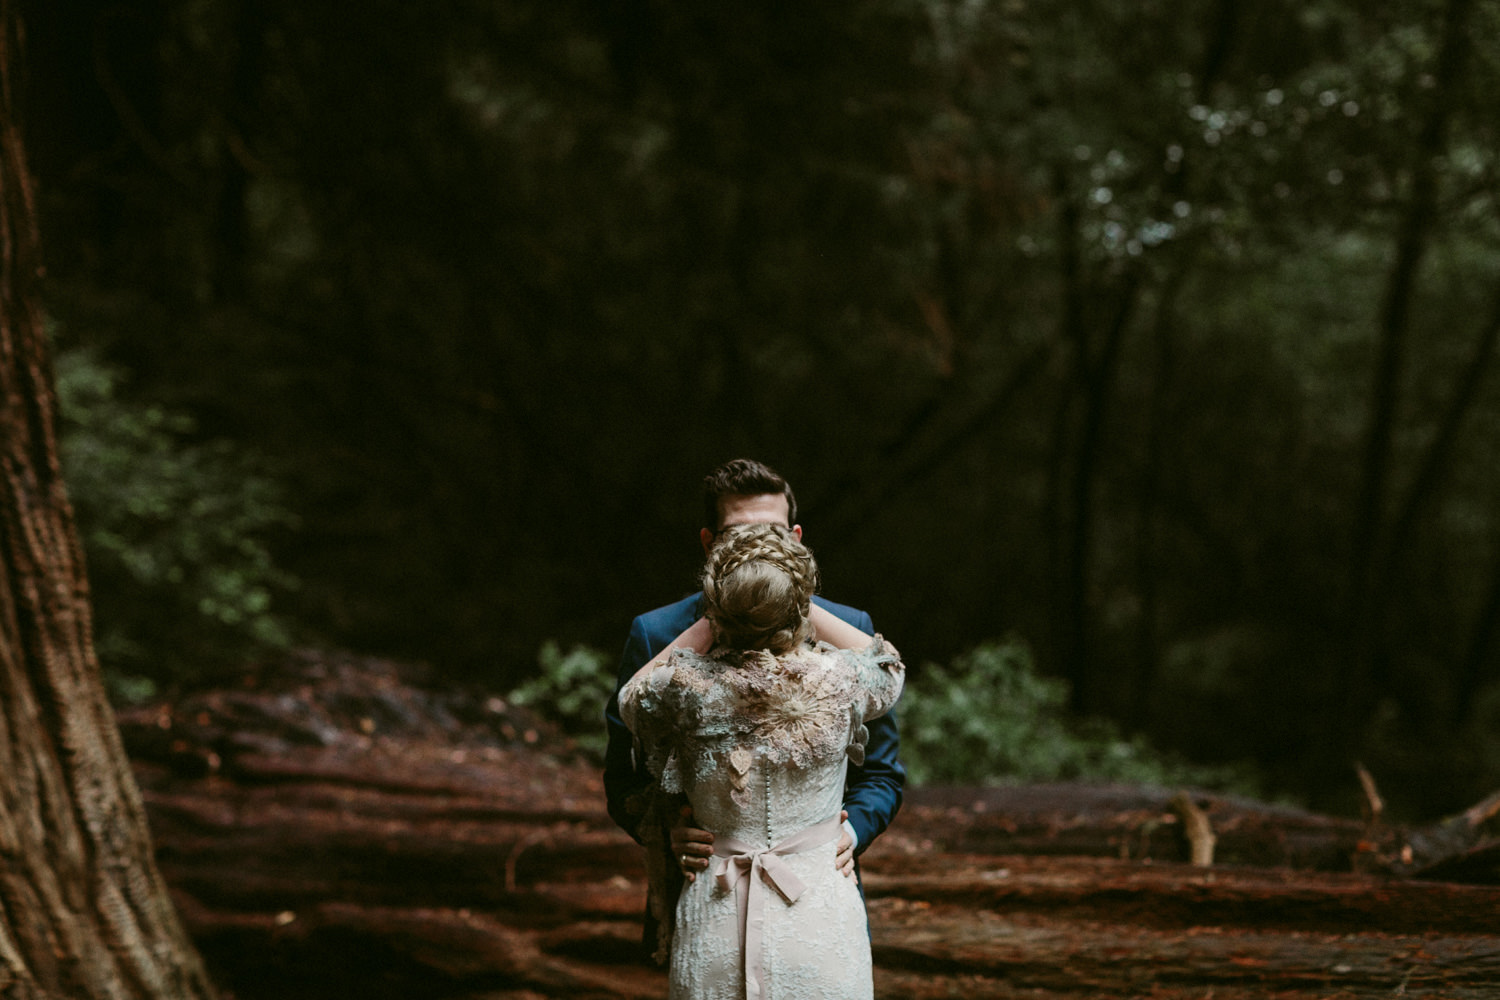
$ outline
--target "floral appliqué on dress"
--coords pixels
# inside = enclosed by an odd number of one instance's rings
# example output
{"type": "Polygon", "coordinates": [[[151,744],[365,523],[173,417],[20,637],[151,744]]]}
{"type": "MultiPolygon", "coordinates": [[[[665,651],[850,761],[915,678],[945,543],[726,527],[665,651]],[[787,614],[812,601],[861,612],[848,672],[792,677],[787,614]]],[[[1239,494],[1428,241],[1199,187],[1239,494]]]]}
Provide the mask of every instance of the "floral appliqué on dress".
{"type": "MultiPolygon", "coordinates": [[[[740,810],[748,809],[753,791],[750,778],[772,767],[814,771],[846,756],[854,765],[863,764],[868,732],[865,721],[883,714],[893,706],[902,691],[904,668],[894,650],[878,636],[863,650],[844,650],[821,642],[778,657],[765,653],[716,652],[704,655],[677,648],[657,669],[632,679],[619,694],[622,719],[636,736],[647,767],[657,781],[653,794],[663,800],[690,792],[713,774],[727,780],[728,799],[740,810]]],[[[651,905],[663,922],[659,958],[669,953],[671,900],[667,898],[666,873],[651,870],[651,905]]]]}
{"type": "Polygon", "coordinates": [[[889,710],[901,693],[905,670],[892,648],[878,635],[866,650],[842,650],[824,643],[778,657],[762,653],[700,655],[688,650],[674,649],[665,663],[649,674],[632,680],[620,694],[622,718],[641,742],[649,771],[657,778],[664,793],[681,793],[691,786],[694,777],[712,768],[724,768],[743,776],[757,753],[769,764],[791,763],[799,767],[844,752],[855,765],[863,764],[868,734],[864,722],[889,710]]]}

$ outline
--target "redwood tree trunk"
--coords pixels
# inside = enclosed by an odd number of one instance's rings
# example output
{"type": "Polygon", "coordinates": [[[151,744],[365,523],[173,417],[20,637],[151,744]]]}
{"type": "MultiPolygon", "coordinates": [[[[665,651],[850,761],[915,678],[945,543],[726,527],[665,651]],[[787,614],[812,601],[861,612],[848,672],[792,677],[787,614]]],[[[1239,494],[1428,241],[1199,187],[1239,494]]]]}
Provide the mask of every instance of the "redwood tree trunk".
{"type": "Polygon", "coordinates": [[[14,110],[21,34],[16,0],[0,0],[0,392],[0,994],[8,998],[151,998],[193,1000],[214,995],[199,959],[183,930],[154,863],[143,806],[127,763],[93,650],[86,578],[72,513],[60,475],[54,430],[54,398],[38,288],[40,269],[34,202],[14,110]]]}

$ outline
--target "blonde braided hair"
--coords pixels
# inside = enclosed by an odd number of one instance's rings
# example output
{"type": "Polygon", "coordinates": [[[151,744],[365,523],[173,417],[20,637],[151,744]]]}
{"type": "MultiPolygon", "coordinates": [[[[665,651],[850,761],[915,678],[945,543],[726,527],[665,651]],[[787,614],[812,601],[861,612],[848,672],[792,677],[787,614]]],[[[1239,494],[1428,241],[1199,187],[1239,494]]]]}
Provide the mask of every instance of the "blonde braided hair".
{"type": "Polygon", "coordinates": [[[702,579],[706,615],[714,629],[717,644],[746,652],[760,649],[779,656],[806,642],[813,634],[808,617],[811,600],[819,585],[818,569],[811,552],[790,529],[771,522],[730,526],[721,532],[705,563],[702,579]]]}

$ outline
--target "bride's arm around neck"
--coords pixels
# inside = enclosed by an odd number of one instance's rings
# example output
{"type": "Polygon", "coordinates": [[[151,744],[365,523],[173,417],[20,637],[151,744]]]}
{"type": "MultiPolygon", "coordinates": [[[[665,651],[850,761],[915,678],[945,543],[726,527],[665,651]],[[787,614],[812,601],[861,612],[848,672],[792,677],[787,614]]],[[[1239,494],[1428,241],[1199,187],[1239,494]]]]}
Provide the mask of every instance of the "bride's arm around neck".
{"type": "Polygon", "coordinates": [[[671,641],[664,645],[660,652],[638,670],[631,680],[648,675],[655,669],[665,663],[674,649],[689,649],[699,654],[706,654],[713,645],[712,629],[707,618],[700,618],[671,641]]]}
{"type": "MultiPolygon", "coordinates": [[[[842,649],[860,650],[868,648],[874,639],[872,635],[842,620],[814,602],[808,618],[814,626],[816,638],[842,649]]],[[[900,656],[892,645],[886,641],[887,646],[893,654],[900,656]]]]}

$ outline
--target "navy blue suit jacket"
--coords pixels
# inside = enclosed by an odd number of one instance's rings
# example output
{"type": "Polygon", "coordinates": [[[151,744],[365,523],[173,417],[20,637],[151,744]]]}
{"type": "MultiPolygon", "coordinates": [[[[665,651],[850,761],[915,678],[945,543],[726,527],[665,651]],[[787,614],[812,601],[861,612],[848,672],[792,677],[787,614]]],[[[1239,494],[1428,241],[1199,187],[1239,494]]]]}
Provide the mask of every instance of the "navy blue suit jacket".
{"type": "MultiPolygon", "coordinates": [[[[637,759],[631,734],[619,716],[618,691],[644,665],[701,616],[702,594],[696,594],[637,617],[633,622],[622,655],[614,692],[605,710],[608,733],[604,775],[608,812],[615,822],[638,840],[638,817],[629,814],[627,800],[645,788],[652,780],[642,761],[637,759]]],[[[899,761],[899,736],[893,712],[868,722],[869,735],[864,765],[848,767],[844,807],[857,838],[856,854],[861,853],[886,829],[901,805],[906,770],[899,761]]],[[[814,596],[816,602],[837,617],[869,634],[875,633],[868,613],[814,596]]]]}

